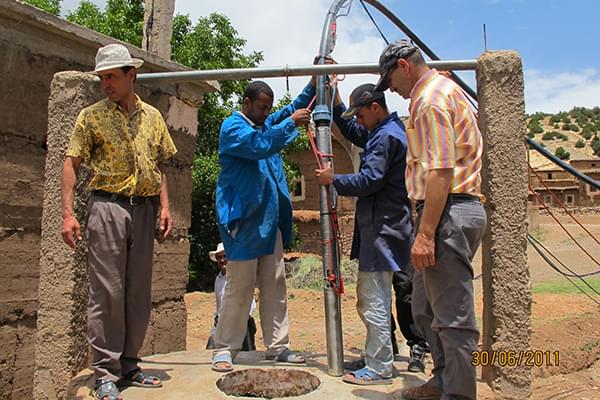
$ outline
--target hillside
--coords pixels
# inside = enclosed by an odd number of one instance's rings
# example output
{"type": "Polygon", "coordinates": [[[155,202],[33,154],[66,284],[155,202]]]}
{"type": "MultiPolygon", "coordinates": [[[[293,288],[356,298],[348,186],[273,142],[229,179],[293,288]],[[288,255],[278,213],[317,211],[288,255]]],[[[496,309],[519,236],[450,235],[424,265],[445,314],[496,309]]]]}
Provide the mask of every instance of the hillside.
{"type": "MultiPolygon", "coordinates": [[[[575,107],[571,111],[554,114],[542,113],[536,113],[528,116],[528,136],[545,147],[558,157],[566,161],[573,160],[586,160],[600,158],[600,107],[595,107],[591,109],[580,107],[575,107]]],[[[531,161],[534,167],[540,167],[537,161],[544,163],[543,159],[532,155],[531,161]]]]}

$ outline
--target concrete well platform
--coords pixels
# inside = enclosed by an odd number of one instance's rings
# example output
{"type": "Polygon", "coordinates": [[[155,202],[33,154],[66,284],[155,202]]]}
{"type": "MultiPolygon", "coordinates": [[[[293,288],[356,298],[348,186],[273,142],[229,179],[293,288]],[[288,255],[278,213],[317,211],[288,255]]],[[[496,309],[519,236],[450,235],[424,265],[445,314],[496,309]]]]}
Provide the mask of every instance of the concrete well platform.
{"type": "MultiPolygon", "coordinates": [[[[143,359],[142,367],[146,372],[162,377],[164,387],[155,389],[127,388],[122,391],[124,400],[158,400],[175,399],[180,400],[195,399],[208,400],[213,399],[238,398],[233,396],[228,396],[217,388],[216,382],[223,374],[211,371],[211,351],[185,351],[147,357],[143,359]]],[[[303,354],[308,360],[306,366],[296,366],[264,360],[263,352],[242,352],[235,360],[234,368],[237,370],[249,368],[279,368],[300,369],[311,373],[321,380],[321,385],[314,391],[303,396],[285,398],[320,399],[369,399],[374,400],[401,399],[400,390],[410,386],[422,384],[429,378],[429,374],[421,373],[410,373],[406,371],[408,357],[402,356],[394,363],[397,370],[393,385],[360,386],[343,383],[340,377],[332,377],[327,374],[327,358],[325,354],[303,354]]],[[[90,370],[85,370],[73,379],[67,394],[68,399],[86,400],[92,399],[91,390],[92,380],[90,370]]],[[[346,360],[356,359],[358,355],[353,355],[346,360]]]]}

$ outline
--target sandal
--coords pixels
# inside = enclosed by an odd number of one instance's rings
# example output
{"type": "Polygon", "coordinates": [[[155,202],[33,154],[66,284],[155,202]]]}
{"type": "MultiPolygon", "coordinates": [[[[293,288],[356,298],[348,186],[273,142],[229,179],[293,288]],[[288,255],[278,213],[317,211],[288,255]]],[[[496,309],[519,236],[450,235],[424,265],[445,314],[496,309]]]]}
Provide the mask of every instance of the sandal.
{"type": "Polygon", "coordinates": [[[98,400],[123,400],[119,390],[116,385],[115,382],[106,380],[98,380],[94,385],[94,397],[98,400]]]}
{"type": "Polygon", "coordinates": [[[443,394],[440,390],[426,384],[422,385],[413,387],[406,389],[401,392],[403,398],[407,400],[439,400],[443,394]]]}
{"type": "Polygon", "coordinates": [[[306,361],[304,357],[298,353],[292,351],[288,348],[287,348],[281,352],[276,356],[266,356],[266,359],[271,360],[278,362],[294,364],[305,364],[306,361]]]}
{"type": "Polygon", "coordinates": [[[221,353],[213,356],[211,369],[216,372],[224,373],[225,372],[229,372],[233,370],[232,359],[230,353],[221,353]]]}
{"type": "Polygon", "coordinates": [[[394,383],[392,377],[386,378],[369,369],[367,367],[345,374],[342,379],[345,382],[358,385],[385,385],[394,383]]]}
{"type": "Polygon", "coordinates": [[[124,386],[132,386],[148,388],[159,388],[163,386],[161,379],[155,376],[149,375],[144,374],[141,369],[137,369],[126,374],[123,379],[124,386]]]}

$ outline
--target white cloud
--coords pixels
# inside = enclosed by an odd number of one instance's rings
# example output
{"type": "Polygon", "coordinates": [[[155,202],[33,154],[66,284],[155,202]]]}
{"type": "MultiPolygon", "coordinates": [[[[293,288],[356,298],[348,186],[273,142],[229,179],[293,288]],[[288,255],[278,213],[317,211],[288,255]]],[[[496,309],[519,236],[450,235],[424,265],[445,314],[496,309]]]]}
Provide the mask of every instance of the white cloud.
{"type": "MultiPolygon", "coordinates": [[[[330,0],[284,1],[278,0],[251,0],[242,4],[235,0],[223,0],[216,2],[200,2],[193,0],[176,0],[176,12],[190,15],[193,21],[212,12],[217,12],[227,15],[241,36],[247,40],[246,51],[263,51],[264,59],[261,66],[302,65],[311,64],[319,49],[321,34],[326,14],[331,2],[330,0]]],[[[385,44],[362,10],[355,4],[349,16],[338,19],[337,24],[338,35],[333,56],[339,63],[371,63],[376,62],[385,44]]],[[[348,75],[340,85],[341,95],[346,103],[351,90],[363,82],[377,82],[377,75],[348,75]]],[[[396,95],[387,93],[390,109],[397,110],[402,115],[407,115],[407,102],[396,95]]],[[[277,98],[283,96],[286,90],[285,78],[264,79],[273,87],[277,98]]],[[[302,77],[289,78],[291,95],[297,94],[306,83],[308,78],[302,77]]]]}
{"type": "Polygon", "coordinates": [[[595,68],[588,68],[578,71],[556,72],[544,72],[533,69],[526,70],[524,74],[525,82],[525,91],[526,109],[529,114],[538,111],[555,113],[561,111],[567,111],[575,106],[594,107],[600,105],[600,74],[595,68]]]}

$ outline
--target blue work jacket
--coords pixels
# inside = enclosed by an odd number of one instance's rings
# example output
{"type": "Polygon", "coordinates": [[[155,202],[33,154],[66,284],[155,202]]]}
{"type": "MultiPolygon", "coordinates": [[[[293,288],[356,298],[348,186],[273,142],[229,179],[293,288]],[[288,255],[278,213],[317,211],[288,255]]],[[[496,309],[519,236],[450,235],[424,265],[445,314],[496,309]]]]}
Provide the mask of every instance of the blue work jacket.
{"type": "Polygon", "coordinates": [[[354,119],[345,119],[340,116],[347,108],[342,104],[334,108],[334,120],[344,136],[354,144],[364,149],[361,155],[360,169],[357,173],[335,175],[333,183],[339,196],[357,196],[355,226],[351,254],[351,258],[358,258],[360,271],[397,271],[408,268],[410,258],[412,221],[411,208],[405,184],[406,157],[407,143],[404,125],[395,112],[391,114],[385,119],[371,132],[358,124],[354,119]]]}
{"type": "Polygon", "coordinates": [[[217,183],[216,194],[216,207],[218,226],[227,257],[231,260],[248,260],[274,253],[277,230],[281,230],[283,242],[288,244],[291,239],[292,223],[292,206],[284,171],[281,150],[294,141],[298,134],[294,121],[290,118],[294,111],[307,106],[315,94],[315,87],[309,84],[291,104],[269,115],[262,127],[257,126],[240,112],[235,112],[222,123],[219,144],[219,159],[221,170],[217,183]]]}

